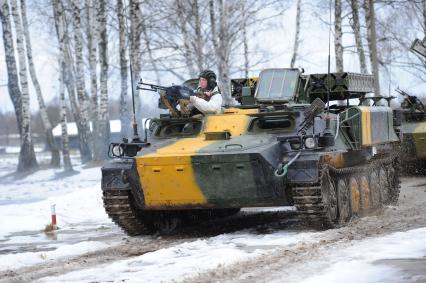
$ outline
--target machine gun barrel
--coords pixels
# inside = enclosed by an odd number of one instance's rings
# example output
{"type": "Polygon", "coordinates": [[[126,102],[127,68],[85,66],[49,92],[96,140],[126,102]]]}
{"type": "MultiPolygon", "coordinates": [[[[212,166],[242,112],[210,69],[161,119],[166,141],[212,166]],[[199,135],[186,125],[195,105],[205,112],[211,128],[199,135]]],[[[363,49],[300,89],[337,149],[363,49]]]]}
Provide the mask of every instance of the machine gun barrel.
{"type": "Polygon", "coordinates": [[[399,88],[397,88],[394,90],[400,94],[400,95],[405,96],[409,96],[408,93],[402,90],[398,87],[399,88]]]}
{"type": "Polygon", "coordinates": [[[145,90],[157,92],[161,90],[164,91],[168,90],[167,89],[167,87],[158,85],[145,83],[144,83],[141,78],[137,85],[137,89],[140,90],[145,90]]]}

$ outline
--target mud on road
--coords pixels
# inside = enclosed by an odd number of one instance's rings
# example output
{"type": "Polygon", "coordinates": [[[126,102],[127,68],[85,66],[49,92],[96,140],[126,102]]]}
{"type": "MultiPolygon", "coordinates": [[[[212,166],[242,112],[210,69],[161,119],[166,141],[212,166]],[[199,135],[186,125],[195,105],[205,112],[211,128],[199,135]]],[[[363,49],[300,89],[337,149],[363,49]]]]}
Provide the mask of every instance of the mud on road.
{"type": "MultiPolygon", "coordinates": [[[[324,262],[331,250],[342,249],[349,246],[355,241],[371,237],[389,234],[394,232],[405,231],[426,226],[426,177],[403,177],[401,185],[401,191],[398,205],[386,207],[374,216],[368,216],[352,220],[347,226],[335,229],[324,231],[320,240],[313,243],[301,243],[293,246],[275,250],[267,255],[241,262],[228,266],[215,269],[185,281],[186,283],[194,282],[282,282],[283,278],[288,282],[297,282],[301,274],[309,273],[309,266],[312,261],[324,262]]],[[[414,276],[420,274],[426,279],[426,267],[422,264],[426,262],[417,260],[411,262],[406,260],[397,266],[414,276]]],[[[399,264],[394,260],[395,265],[399,264]]],[[[417,282],[426,282],[422,280],[417,282]]]]}
{"type": "MultiPolygon", "coordinates": [[[[354,241],[372,237],[426,226],[426,177],[409,177],[402,179],[400,199],[398,205],[384,208],[376,215],[355,219],[347,226],[322,232],[317,241],[299,243],[291,246],[279,247],[270,251],[265,255],[241,261],[231,265],[224,266],[199,274],[195,277],[185,279],[185,282],[224,282],[228,281],[237,282],[266,282],[278,280],[284,275],[290,281],[297,281],[297,274],[304,271],[309,262],[326,257],[329,250],[343,248],[349,245],[354,241]]],[[[288,229],[306,231],[302,224],[295,220],[293,210],[283,212],[261,213],[242,213],[229,219],[216,221],[213,226],[210,222],[195,229],[190,229],[168,237],[123,237],[123,242],[119,245],[78,256],[18,269],[0,272],[0,282],[27,282],[50,276],[56,276],[69,272],[137,256],[160,249],[174,246],[189,241],[211,237],[224,233],[229,233],[248,228],[255,233],[270,233],[274,231],[288,229]]]]}

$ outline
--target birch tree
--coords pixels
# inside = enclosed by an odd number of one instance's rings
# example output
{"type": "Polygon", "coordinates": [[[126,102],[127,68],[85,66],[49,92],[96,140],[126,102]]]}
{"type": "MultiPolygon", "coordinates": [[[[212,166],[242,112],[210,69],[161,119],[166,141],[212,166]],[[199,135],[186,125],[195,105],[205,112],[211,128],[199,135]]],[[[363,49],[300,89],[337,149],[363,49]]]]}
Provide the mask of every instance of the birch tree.
{"type": "Polygon", "coordinates": [[[108,45],[107,22],[106,0],[100,0],[98,3],[99,33],[100,37],[99,46],[99,55],[101,68],[100,77],[100,93],[99,114],[98,135],[95,140],[95,143],[97,150],[95,150],[95,160],[99,161],[107,158],[108,148],[110,140],[110,128],[108,110],[108,45]]]}
{"type": "Polygon", "coordinates": [[[88,65],[90,80],[91,117],[93,129],[93,135],[98,135],[99,101],[98,93],[97,72],[97,60],[98,26],[98,18],[95,14],[95,5],[96,1],[92,0],[85,0],[86,18],[86,39],[87,43],[88,65]]]}
{"type": "Polygon", "coordinates": [[[19,158],[18,171],[27,171],[37,167],[37,163],[31,136],[31,124],[30,101],[29,91],[28,87],[27,66],[24,42],[24,38],[19,10],[16,0],[11,0],[11,12],[14,23],[16,35],[17,50],[19,65],[19,78],[21,89],[21,98],[22,106],[21,110],[22,114],[21,129],[21,148],[19,158]]]}
{"type": "Polygon", "coordinates": [[[90,147],[91,139],[90,135],[89,118],[89,103],[86,91],[84,75],[83,47],[82,40],[81,15],[81,10],[79,0],[71,0],[71,5],[73,17],[74,46],[75,58],[75,63],[76,89],[78,98],[80,113],[80,120],[76,122],[81,125],[81,138],[79,141],[81,147],[84,147],[84,155],[81,156],[82,162],[84,163],[92,160],[92,152],[90,147]]]}
{"type": "Polygon", "coordinates": [[[293,52],[290,64],[291,69],[292,68],[294,68],[298,53],[298,49],[300,41],[300,31],[301,11],[301,0],[297,0],[297,6],[295,31],[295,36],[293,46],[293,52]]]}
{"type": "Polygon", "coordinates": [[[365,74],[369,72],[367,68],[364,48],[362,40],[360,24],[359,13],[359,5],[358,0],[350,0],[350,4],[352,17],[350,24],[352,29],[354,33],[355,42],[360,65],[360,69],[361,73],[365,74]]]}
{"type": "Polygon", "coordinates": [[[374,0],[364,0],[364,6],[365,14],[367,29],[367,39],[369,50],[371,67],[374,78],[375,95],[378,96],[382,93],[380,93],[379,70],[378,60],[377,47],[377,42],[375,20],[374,0]]]}
{"type": "Polygon", "coordinates": [[[223,95],[225,104],[229,104],[231,102],[230,91],[228,84],[230,78],[229,74],[230,70],[230,49],[231,39],[229,27],[229,20],[228,16],[230,11],[229,3],[227,1],[219,0],[218,1],[210,0],[209,3],[210,20],[211,30],[211,38],[217,62],[218,76],[218,83],[223,95]]]}
{"type": "Polygon", "coordinates": [[[12,34],[10,19],[10,15],[9,6],[7,0],[0,0],[0,14],[2,26],[2,31],[5,59],[7,70],[8,82],[7,84],[9,95],[13,104],[17,121],[18,129],[21,136],[22,132],[22,127],[19,125],[22,125],[22,96],[21,91],[19,85],[18,73],[16,60],[14,52],[14,45],[12,34]]]}
{"type": "Polygon", "coordinates": [[[59,167],[60,163],[60,158],[59,151],[58,147],[55,142],[52,131],[52,126],[50,122],[48,117],[46,108],[40,85],[35,70],[32,54],[32,48],[28,25],[28,22],[26,12],[26,0],[20,0],[21,8],[21,14],[22,18],[23,30],[25,41],[26,51],[29,71],[34,88],[35,89],[39,106],[40,114],[43,125],[45,131],[47,143],[51,152],[51,166],[55,167],[59,167]]]}
{"type": "Polygon", "coordinates": [[[132,90],[134,94],[136,113],[136,117],[137,121],[141,121],[142,117],[141,108],[141,103],[139,93],[136,89],[136,84],[139,79],[142,64],[141,59],[141,29],[140,31],[141,23],[141,13],[140,9],[141,9],[139,1],[135,0],[129,0],[130,6],[130,33],[129,37],[130,43],[130,64],[132,68],[133,77],[130,79],[133,81],[132,90]]]}
{"type": "Polygon", "coordinates": [[[343,63],[343,53],[342,34],[343,36],[342,29],[342,5],[341,0],[335,0],[335,12],[334,29],[335,33],[334,38],[335,51],[336,65],[336,71],[339,72],[343,72],[344,68],[343,63]]]}
{"type": "Polygon", "coordinates": [[[128,62],[126,56],[127,44],[126,40],[127,36],[126,21],[126,15],[124,7],[123,0],[117,0],[116,6],[118,23],[119,41],[120,75],[121,80],[120,97],[120,111],[121,133],[122,137],[129,137],[131,133],[130,125],[131,121],[130,113],[128,107],[127,103],[128,97],[128,62]]]}
{"type": "Polygon", "coordinates": [[[66,106],[65,93],[65,86],[64,82],[65,76],[65,63],[62,56],[60,54],[59,59],[59,64],[60,68],[59,75],[59,86],[60,108],[60,114],[61,134],[62,152],[64,168],[64,172],[72,172],[73,170],[69,152],[69,138],[67,128],[66,106]]]}
{"type": "Polygon", "coordinates": [[[69,35],[68,26],[66,18],[66,14],[67,9],[63,6],[63,2],[59,0],[52,0],[52,5],[56,31],[58,39],[59,53],[62,56],[65,63],[63,66],[65,68],[64,73],[64,83],[66,87],[74,119],[76,122],[78,132],[79,144],[79,149],[82,162],[84,163],[91,160],[92,154],[88,140],[88,129],[87,118],[85,123],[82,118],[81,110],[77,101],[76,88],[76,80],[74,76],[75,70],[75,65],[74,60],[71,54],[70,40],[69,35]]]}

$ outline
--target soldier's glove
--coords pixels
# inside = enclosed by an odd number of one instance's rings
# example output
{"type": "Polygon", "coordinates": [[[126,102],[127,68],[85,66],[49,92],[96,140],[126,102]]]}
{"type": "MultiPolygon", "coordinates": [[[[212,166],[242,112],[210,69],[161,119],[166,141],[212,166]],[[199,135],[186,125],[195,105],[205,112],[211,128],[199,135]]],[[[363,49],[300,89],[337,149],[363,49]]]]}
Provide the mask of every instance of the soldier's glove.
{"type": "Polygon", "coordinates": [[[168,87],[166,93],[167,96],[171,98],[173,98],[177,100],[182,99],[187,99],[187,101],[190,97],[191,96],[195,95],[193,90],[185,86],[175,85],[174,86],[168,87]]]}

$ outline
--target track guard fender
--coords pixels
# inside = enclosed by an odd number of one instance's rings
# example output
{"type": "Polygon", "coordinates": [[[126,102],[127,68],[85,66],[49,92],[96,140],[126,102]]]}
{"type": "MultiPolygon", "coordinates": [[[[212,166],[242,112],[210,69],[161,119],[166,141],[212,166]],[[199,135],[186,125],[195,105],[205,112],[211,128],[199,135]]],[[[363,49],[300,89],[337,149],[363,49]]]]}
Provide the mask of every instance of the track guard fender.
{"type": "Polygon", "coordinates": [[[103,191],[112,190],[124,190],[131,191],[135,201],[136,206],[141,209],[144,207],[144,198],[138,174],[136,167],[135,161],[133,160],[125,160],[113,161],[109,163],[102,167],[102,183],[101,187],[103,191]]]}

